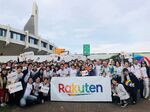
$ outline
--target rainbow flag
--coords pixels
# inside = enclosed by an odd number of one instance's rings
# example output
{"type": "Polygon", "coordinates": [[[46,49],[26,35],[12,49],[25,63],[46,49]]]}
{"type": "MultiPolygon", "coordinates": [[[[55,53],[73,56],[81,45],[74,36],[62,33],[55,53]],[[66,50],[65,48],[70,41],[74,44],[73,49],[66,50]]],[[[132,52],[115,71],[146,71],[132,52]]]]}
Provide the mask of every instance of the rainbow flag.
{"type": "Polygon", "coordinates": [[[125,83],[126,86],[133,87],[135,86],[134,83],[133,84],[131,80],[127,80],[125,83]]]}
{"type": "Polygon", "coordinates": [[[134,54],[134,59],[137,59],[139,62],[140,64],[143,60],[144,61],[148,64],[146,65],[150,65],[150,57],[149,57],[144,54],[134,54]]]}

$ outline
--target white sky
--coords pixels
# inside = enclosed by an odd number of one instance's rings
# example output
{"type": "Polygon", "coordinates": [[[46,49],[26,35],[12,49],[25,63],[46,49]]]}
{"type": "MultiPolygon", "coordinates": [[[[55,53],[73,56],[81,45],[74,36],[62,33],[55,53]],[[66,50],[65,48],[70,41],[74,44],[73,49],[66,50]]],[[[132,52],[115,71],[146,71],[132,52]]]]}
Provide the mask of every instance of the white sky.
{"type": "MultiPolygon", "coordinates": [[[[112,52],[129,51],[127,52],[136,51],[150,51],[150,18],[150,0],[36,0],[39,10],[39,33],[42,37],[47,39],[55,43],[58,47],[62,47],[74,53],[82,53],[82,48],[83,44],[89,43],[91,46],[91,52],[93,53],[98,52],[96,53],[103,52],[112,52]]],[[[32,12],[32,0],[0,0],[0,24],[5,24],[18,29],[22,29],[29,18],[32,12]]]]}

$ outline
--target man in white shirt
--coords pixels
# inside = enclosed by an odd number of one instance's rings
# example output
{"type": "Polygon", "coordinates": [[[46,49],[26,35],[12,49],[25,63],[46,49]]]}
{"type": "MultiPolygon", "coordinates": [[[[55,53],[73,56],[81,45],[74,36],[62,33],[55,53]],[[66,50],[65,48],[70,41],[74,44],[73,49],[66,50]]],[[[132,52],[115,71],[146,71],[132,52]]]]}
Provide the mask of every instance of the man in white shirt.
{"type": "Polygon", "coordinates": [[[96,76],[100,76],[101,74],[100,75],[101,71],[100,72],[102,65],[101,66],[100,61],[96,61],[95,64],[96,62],[95,66],[95,70],[96,76]]]}
{"type": "Polygon", "coordinates": [[[70,77],[76,77],[77,75],[77,70],[74,65],[72,65],[70,71],[70,77]]]}
{"type": "Polygon", "coordinates": [[[125,68],[127,68],[130,73],[131,71],[131,67],[129,66],[129,62],[125,62],[124,67],[125,68]]]}
{"type": "Polygon", "coordinates": [[[69,76],[70,71],[70,67],[68,67],[68,63],[65,63],[64,65],[64,69],[66,76],[69,76]]]}
{"type": "Polygon", "coordinates": [[[23,84],[24,86],[27,82],[30,76],[31,77],[32,76],[31,72],[32,74],[32,63],[30,63],[29,62],[28,67],[25,71],[23,71],[24,76],[23,74],[23,84]]]}
{"type": "Polygon", "coordinates": [[[9,74],[8,73],[7,79],[8,77],[8,83],[10,84],[15,83],[19,81],[21,81],[21,80],[23,76],[22,70],[22,66],[17,66],[17,67],[16,71],[9,74]]]}
{"type": "Polygon", "coordinates": [[[38,72],[39,72],[39,67],[38,69],[37,65],[34,65],[32,71],[31,69],[31,74],[33,78],[34,81],[35,79],[35,78],[38,72]]]}
{"type": "Polygon", "coordinates": [[[143,94],[144,86],[144,85],[141,72],[141,67],[138,63],[138,60],[134,59],[134,63],[132,67],[131,65],[131,72],[136,76],[139,81],[139,86],[141,98],[144,98],[143,94]]]}
{"type": "Polygon", "coordinates": [[[65,70],[64,67],[63,63],[62,65],[61,63],[59,71],[58,70],[58,74],[61,76],[59,77],[66,77],[68,75],[65,70]]]}
{"type": "Polygon", "coordinates": [[[26,107],[27,100],[30,101],[34,102],[37,101],[37,97],[33,95],[30,94],[33,92],[33,83],[32,85],[33,79],[30,77],[28,80],[28,82],[23,96],[20,101],[20,106],[24,107],[25,105],[26,107]]]}
{"type": "Polygon", "coordinates": [[[112,75],[110,73],[109,67],[107,61],[103,61],[103,66],[101,68],[101,74],[104,78],[105,77],[107,76],[112,77],[112,75]]]}
{"type": "Polygon", "coordinates": [[[43,72],[44,77],[49,79],[49,81],[52,76],[51,75],[50,67],[48,66],[47,65],[46,70],[44,70],[44,74],[43,72]]]}

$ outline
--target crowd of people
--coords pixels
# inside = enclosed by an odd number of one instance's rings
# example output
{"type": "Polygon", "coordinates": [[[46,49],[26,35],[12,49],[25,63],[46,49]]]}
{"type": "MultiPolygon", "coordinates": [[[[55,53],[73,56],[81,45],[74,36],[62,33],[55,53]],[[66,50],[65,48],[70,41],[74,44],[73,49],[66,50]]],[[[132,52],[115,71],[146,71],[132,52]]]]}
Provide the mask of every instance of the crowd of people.
{"type": "Polygon", "coordinates": [[[96,76],[109,77],[111,78],[112,90],[112,96],[113,102],[120,104],[122,108],[123,107],[127,106],[128,103],[136,104],[138,100],[138,95],[140,95],[140,98],[144,99],[148,99],[149,95],[149,66],[147,66],[146,62],[142,61],[144,62],[139,63],[138,60],[134,59],[132,63],[128,62],[129,61],[111,60],[92,60],[88,59],[84,61],[76,59],[68,62],[63,61],[65,60],[59,61],[53,61],[35,62],[31,60],[21,62],[17,61],[10,61],[6,63],[1,63],[0,66],[0,106],[2,107],[6,105],[10,105],[11,106],[15,104],[19,105],[19,106],[23,107],[30,104],[43,103],[46,101],[50,101],[50,89],[48,93],[43,93],[41,90],[42,87],[50,87],[51,78],[54,77],[75,77],[96,76]],[[11,83],[12,84],[17,82],[21,82],[23,87],[23,90],[15,92],[10,94],[10,90],[9,92],[8,87],[11,83]],[[9,78],[12,77],[14,78],[9,78]]]}

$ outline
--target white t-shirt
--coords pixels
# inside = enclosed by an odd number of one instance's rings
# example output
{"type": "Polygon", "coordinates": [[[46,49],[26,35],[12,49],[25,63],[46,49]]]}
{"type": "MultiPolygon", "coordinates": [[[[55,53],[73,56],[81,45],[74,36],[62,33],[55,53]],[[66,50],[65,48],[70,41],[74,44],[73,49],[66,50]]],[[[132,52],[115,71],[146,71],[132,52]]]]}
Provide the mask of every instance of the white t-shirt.
{"type": "Polygon", "coordinates": [[[66,73],[64,69],[63,70],[61,69],[56,73],[60,75],[60,77],[66,77],[67,74],[66,73]]]}
{"type": "Polygon", "coordinates": [[[120,99],[120,100],[124,100],[129,99],[129,95],[122,84],[119,84],[116,88],[117,93],[120,99]]]}
{"type": "Polygon", "coordinates": [[[35,71],[31,70],[31,75],[34,77],[36,73],[38,73],[39,70],[38,69],[35,71]]]}
{"type": "Polygon", "coordinates": [[[30,95],[33,88],[33,85],[28,83],[27,84],[26,89],[24,94],[24,98],[25,98],[30,95]]]}
{"type": "MultiPolygon", "coordinates": [[[[50,90],[50,84],[49,83],[47,84],[41,83],[40,85],[42,89],[42,86],[47,87],[49,87],[50,90]]],[[[47,96],[49,94],[43,93],[44,96],[47,96]]]]}
{"type": "Polygon", "coordinates": [[[96,76],[100,76],[101,70],[101,65],[96,65],[96,70],[95,68],[96,76]]]}
{"type": "Polygon", "coordinates": [[[70,68],[64,68],[64,71],[66,75],[68,75],[70,71],[70,68]]]}
{"type": "Polygon", "coordinates": [[[123,71],[122,67],[116,67],[116,75],[118,76],[122,74],[122,69],[123,71]]]}
{"type": "Polygon", "coordinates": [[[12,72],[14,73],[8,74],[7,79],[8,77],[8,82],[9,81],[12,83],[18,82],[23,76],[23,73],[18,74],[17,72],[12,72]],[[9,77],[13,77],[11,79],[9,77]]]}
{"type": "Polygon", "coordinates": [[[134,65],[131,67],[131,71],[138,79],[141,78],[141,69],[140,65],[134,65]]]}
{"type": "Polygon", "coordinates": [[[44,77],[49,78],[51,77],[51,71],[48,71],[44,70],[44,77]]]}
{"type": "Polygon", "coordinates": [[[38,83],[34,82],[33,84],[35,92],[33,93],[37,96],[40,94],[38,94],[40,86],[41,86],[41,83],[38,83]]]}
{"type": "Polygon", "coordinates": [[[129,67],[127,68],[130,73],[131,71],[131,67],[129,67]]]}
{"type": "Polygon", "coordinates": [[[101,73],[102,71],[101,75],[102,73],[102,76],[107,76],[111,77],[110,70],[109,71],[109,66],[105,67],[102,67],[101,73]]]}
{"type": "Polygon", "coordinates": [[[70,69],[70,77],[76,77],[77,73],[77,70],[75,69],[70,69]]]}
{"type": "Polygon", "coordinates": [[[141,70],[141,72],[143,76],[144,77],[146,78],[147,76],[148,78],[147,71],[146,67],[142,67],[141,70]]]}

